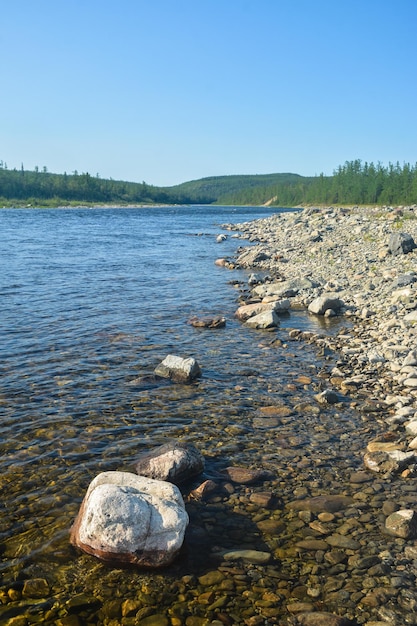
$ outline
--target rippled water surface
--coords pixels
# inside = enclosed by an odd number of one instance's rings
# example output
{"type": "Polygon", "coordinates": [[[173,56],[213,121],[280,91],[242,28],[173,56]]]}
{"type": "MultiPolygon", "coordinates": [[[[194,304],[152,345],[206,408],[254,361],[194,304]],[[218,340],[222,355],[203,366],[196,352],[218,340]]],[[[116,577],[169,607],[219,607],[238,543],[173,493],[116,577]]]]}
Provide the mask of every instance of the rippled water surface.
{"type": "MultiPolygon", "coordinates": [[[[297,482],[301,470],[321,486],[356,467],[359,462],[344,443],[354,429],[355,416],[347,410],[336,420],[330,410],[318,417],[311,399],[322,364],[311,347],[289,342],[284,330],[274,334],[246,329],[233,318],[238,292],[230,281],[246,279],[244,272],[233,272],[213,265],[217,256],[231,256],[242,242],[230,237],[222,244],[215,243],[222,223],[243,221],[269,214],[266,210],[217,207],[143,209],[0,210],[0,308],[1,330],[0,383],[1,437],[0,441],[1,489],[0,543],[2,586],[0,621],[23,615],[27,623],[76,624],[183,624],[193,616],[234,624],[266,612],[265,623],[278,623],[258,601],[252,580],[266,576],[256,568],[234,572],[233,583],[223,584],[223,593],[230,599],[207,611],[207,603],[197,601],[196,578],[214,567],[211,556],[223,548],[243,547],[277,549],[276,538],[268,545],[254,523],[270,513],[258,513],[245,501],[246,488],[202,506],[189,503],[192,531],[186,553],[169,571],[154,574],[108,569],[93,558],[74,551],[68,544],[68,532],[90,480],[100,471],[118,469],[130,470],[137,453],[176,437],[197,443],[211,469],[234,465],[272,469],[277,480],[261,487],[289,495],[304,487],[297,482]],[[146,377],[167,354],[196,357],[204,375],[194,386],[146,384],[146,377]],[[190,315],[225,315],[227,328],[214,331],[195,329],[186,323],[190,315]],[[257,409],[272,405],[282,408],[278,418],[260,423],[257,409]],[[49,593],[24,593],[26,580],[46,580],[49,593]],[[335,449],[340,459],[339,469],[331,466],[335,449]],[[137,603],[131,613],[125,608],[127,600],[137,603]]],[[[282,322],[283,327],[312,324],[304,315],[294,313],[282,322]]],[[[282,570],[270,564],[267,580],[276,580],[282,570]]],[[[282,600],[271,603],[277,617],[285,609],[282,600]]],[[[211,605],[221,593],[214,589],[211,605]]],[[[290,571],[282,579],[291,580],[290,571]]]]}

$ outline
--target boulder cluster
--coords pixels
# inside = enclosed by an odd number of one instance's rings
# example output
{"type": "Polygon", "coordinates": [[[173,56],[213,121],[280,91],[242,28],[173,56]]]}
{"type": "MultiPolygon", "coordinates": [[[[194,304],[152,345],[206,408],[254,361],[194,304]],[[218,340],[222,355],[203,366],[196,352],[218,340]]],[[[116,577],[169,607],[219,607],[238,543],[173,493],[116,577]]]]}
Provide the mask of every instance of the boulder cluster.
{"type": "MultiPolygon", "coordinates": [[[[102,472],[93,479],[88,488],[70,532],[70,540],[73,545],[105,562],[113,565],[128,564],[148,568],[167,566],[176,558],[182,547],[189,520],[183,499],[204,500],[216,491],[233,489],[232,484],[249,485],[269,479],[273,476],[268,471],[238,467],[228,467],[211,478],[201,477],[205,469],[205,458],[193,443],[179,441],[170,441],[142,453],[134,464],[135,472],[112,471],[102,472]]],[[[273,493],[265,494],[265,507],[272,503],[273,493]]],[[[235,558],[248,557],[241,554],[235,558]]],[[[260,559],[256,553],[252,558],[260,559]]]]}
{"type": "Polygon", "coordinates": [[[108,471],[97,475],[89,486],[70,534],[71,543],[84,551],[112,564],[126,563],[144,567],[157,567],[169,565],[178,554],[182,546],[186,529],[189,521],[183,498],[178,485],[204,470],[204,459],[195,446],[180,442],[171,442],[142,454],[135,464],[136,472],[108,471]]]}

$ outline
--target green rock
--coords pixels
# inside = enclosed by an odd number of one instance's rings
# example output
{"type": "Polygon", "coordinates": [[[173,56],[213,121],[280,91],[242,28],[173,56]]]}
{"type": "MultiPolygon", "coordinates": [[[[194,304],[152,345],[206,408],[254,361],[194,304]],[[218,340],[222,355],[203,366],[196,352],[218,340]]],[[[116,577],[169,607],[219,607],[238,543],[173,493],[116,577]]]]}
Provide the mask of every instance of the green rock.
{"type": "Polygon", "coordinates": [[[305,539],[297,542],[296,546],[305,550],[317,551],[320,550],[327,550],[328,546],[325,540],[317,539],[305,539]]]}
{"type": "Polygon", "coordinates": [[[208,572],[209,573],[203,575],[198,578],[199,583],[203,586],[212,586],[221,583],[224,578],[224,574],[217,570],[212,570],[214,571],[208,572]]]}
{"type": "Polygon", "coordinates": [[[69,600],[67,601],[67,605],[68,611],[72,613],[76,613],[89,608],[95,608],[100,605],[100,601],[94,596],[81,593],[74,596],[69,600]]]}
{"type": "Polygon", "coordinates": [[[136,614],[141,607],[142,605],[141,603],[135,600],[129,599],[128,599],[123,602],[122,607],[122,616],[125,617],[131,617],[132,615],[136,615],[136,614]]]}
{"type": "Polygon", "coordinates": [[[28,598],[43,598],[48,596],[50,592],[49,584],[45,579],[39,578],[26,580],[22,591],[22,596],[28,598]]]}
{"type": "Polygon", "coordinates": [[[326,542],[330,545],[334,547],[342,548],[347,549],[357,550],[361,547],[359,542],[343,535],[338,534],[334,534],[326,538],[326,542]]]}
{"type": "Polygon", "coordinates": [[[14,616],[16,617],[12,617],[6,622],[6,626],[26,626],[28,625],[28,621],[26,617],[22,616],[14,616]]]}
{"type": "Polygon", "coordinates": [[[205,626],[209,624],[210,623],[208,619],[203,617],[193,616],[189,616],[186,620],[186,626],[205,626]]]}
{"type": "Polygon", "coordinates": [[[56,626],[81,626],[81,623],[77,615],[69,615],[64,617],[57,620],[56,622],[56,626]]]}
{"type": "Polygon", "coordinates": [[[169,622],[168,618],[164,615],[160,614],[155,614],[144,618],[138,621],[139,626],[169,626],[169,622]]]}

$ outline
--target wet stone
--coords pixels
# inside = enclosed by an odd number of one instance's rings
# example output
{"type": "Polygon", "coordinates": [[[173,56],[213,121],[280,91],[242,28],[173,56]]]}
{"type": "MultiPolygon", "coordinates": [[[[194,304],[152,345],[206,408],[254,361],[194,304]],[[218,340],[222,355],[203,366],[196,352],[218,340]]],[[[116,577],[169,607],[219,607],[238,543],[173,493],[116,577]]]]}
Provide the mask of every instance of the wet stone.
{"type": "Polygon", "coordinates": [[[325,540],[315,539],[306,539],[296,543],[296,546],[304,550],[312,551],[325,550],[329,547],[325,540]]]}
{"type": "Polygon", "coordinates": [[[50,588],[48,582],[44,579],[39,578],[25,581],[22,592],[22,596],[28,598],[38,598],[47,597],[50,592],[50,588]]]}
{"type": "Polygon", "coordinates": [[[212,571],[207,573],[199,577],[198,582],[203,586],[211,586],[219,584],[223,581],[225,577],[223,573],[217,570],[212,571]]]}
{"type": "Polygon", "coordinates": [[[326,542],[331,546],[341,548],[353,550],[359,550],[361,546],[359,542],[346,536],[342,535],[336,533],[326,538],[326,542]]]}
{"type": "Polygon", "coordinates": [[[222,473],[225,477],[231,480],[232,482],[240,484],[252,484],[266,480],[272,478],[272,473],[266,470],[252,469],[240,467],[227,467],[222,473]]]}
{"type": "Polygon", "coordinates": [[[356,483],[358,484],[372,481],[372,476],[368,475],[370,473],[358,471],[360,472],[354,472],[351,474],[349,479],[351,483],[356,483]]]}
{"type": "Polygon", "coordinates": [[[322,512],[324,511],[333,513],[345,509],[353,503],[353,498],[341,495],[323,495],[290,502],[287,507],[296,510],[308,510],[314,512],[322,512]]]}
{"type": "Polygon", "coordinates": [[[250,495],[250,501],[259,506],[259,507],[263,507],[269,509],[273,508],[277,503],[277,498],[273,492],[255,492],[250,495]]]}
{"type": "Polygon", "coordinates": [[[140,621],[141,626],[169,626],[170,623],[168,618],[164,615],[160,614],[155,614],[143,618],[140,621]]]}
{"type": "Polygon", "coordinates": [[[130,617],[136,615],[136,614],[140,608],[141,608],[142,604],[136,600],[128,599],[123,602],[121,606],[121,613],[123,617],[130,617]]]}
{"type": "Polygon", "coordinates": [[[72,613],[77,613],[82,611],[86,609],[95,608],[101,604],[100,600],[93,596],[82,593],[72,597],[66,604],[68,611],[72,613]]]}
{"type": "Polygon", "coordinates": [[[250,550],[234,550],[223,554],[223,558],[227,561],[236,560],[240,559],[248,563],[257,564],[264,564],[269,562],[271,558],[271,554],[267,552],[262,551],[250,550]]]}
{"type": "Polygon", "coordinates": [[[417,537],[417,512],[411,509],[403,509],[395,512],[388,516],[385,522],[385,529],[389,534],[406,539],[417,537]]]}
{"type": "Polygon", "coordinates": [[[81,626],[81,622],[78,616],[73,614],[74,615],[69,615],[61,618],[56,621],[56,626],[81,626]]]}

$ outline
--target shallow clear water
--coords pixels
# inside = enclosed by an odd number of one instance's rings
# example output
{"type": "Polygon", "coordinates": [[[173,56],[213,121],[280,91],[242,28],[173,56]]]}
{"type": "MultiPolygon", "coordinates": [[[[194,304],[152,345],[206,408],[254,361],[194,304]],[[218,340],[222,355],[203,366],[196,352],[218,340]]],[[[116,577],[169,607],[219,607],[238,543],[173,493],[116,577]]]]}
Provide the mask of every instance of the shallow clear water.
{"type": "MultiPolygon", "coordinates": [[[[271,468],[279,474],[280,490],[294,490],[282,475],[284,461],[286,475],[297,479],[297,467],[310,468],[312,477],[334,472],[330,454],[316,461],[322,446],[340,447],[342,470],[350,471],[358,463],[340,442],[356,418],[347,411],[334,426],[332,412],[319,423],[309,404],[314,387],[308,390],[300,374],[315,376],[322,365],[311,347],[285,344],[287,337],[283,330],[273,334],[246,329],[233,318],[238,292],[229,282],[245,279],[247,274],[214,266],[216,257],[231,256],[242,242],[230,237],[220,245],[215,242],[222,223],[240,222],[271,214],[271,210],[217,207],[170,207],[145,209],[0,210],[0,303],[1,337],[0,362],[1,462],[0,569],[3,579],[3,617],[24,614],[30,622],[53,623],[69,612],[67,604],[74,595],[87,592],[104,604],[115,593],[121,599],[136,597],[138,581],[151,587],[161,614],[167,616],[175,600],[157,595],[169,583],[178,595],[180,584],[192,595],[193,581],[179,584],[185,576],[203,572],[218,542],[262,548],[263,542],[258,531],[251,533],[243,522],[223,534],[220,526],[230,524],[227,502],[213,513],[209,508],[191,512],[210,529],[197,550],[191,540],[188,555],[165,574],[120,573],[116,586],[113,573],[92,558],[75,552],[68,544],[68,532],[90,480],[100,471],[118,469],[130,470],[138,452],[177,437],[196,443],[207,458],[209,470],[229,464],[271,468]],[[145,379],[168,353],[195,357],[203,370],[203,378],[195,385],[153,385],[145,379]],[[272,405],[291,407],[279,429],[262,429],[252,421],[259,407],[272,405]],[[20,597],[24,580],[45,578],[50,586],[49,598],[40,602],[20,597]],[[214,331],[195,329],[186,323],[191,315],[225,315],[227,328],[214,331]],[[297,404],[307,403],[300,420],[297,404]],[[273,341],[282,336],[283,346],[273,341]]],[[[110,623],[111,608],[102,608],[99,617],[92,603],[79,623],[110,623]]],[[[282,320],[282,327],[308,327],[314,322],[300,312],[282,320]]]]}

